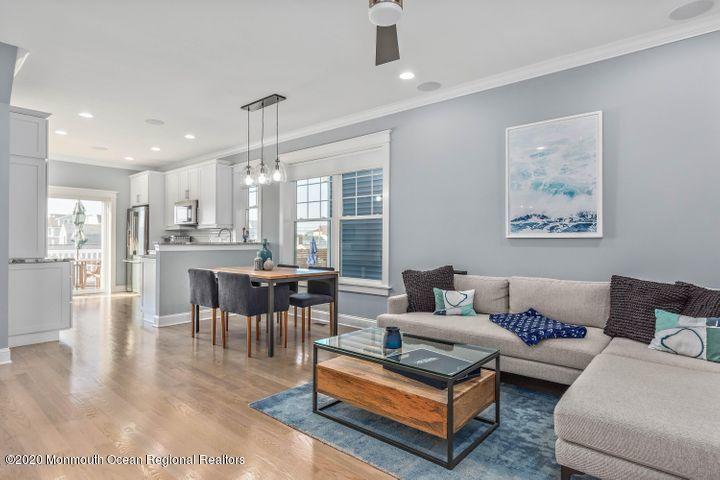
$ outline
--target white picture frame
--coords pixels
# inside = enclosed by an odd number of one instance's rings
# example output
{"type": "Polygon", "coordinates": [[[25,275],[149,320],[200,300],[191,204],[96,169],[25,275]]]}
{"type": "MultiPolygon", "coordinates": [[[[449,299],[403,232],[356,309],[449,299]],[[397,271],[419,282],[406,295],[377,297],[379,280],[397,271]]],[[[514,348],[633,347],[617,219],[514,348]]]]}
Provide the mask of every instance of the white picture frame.
{"type": "Polygon", "coordinates": [[[505,230],[507,238],[603,238],[603,115],[602,111],[589,112],[506,128],[505,230]]]}

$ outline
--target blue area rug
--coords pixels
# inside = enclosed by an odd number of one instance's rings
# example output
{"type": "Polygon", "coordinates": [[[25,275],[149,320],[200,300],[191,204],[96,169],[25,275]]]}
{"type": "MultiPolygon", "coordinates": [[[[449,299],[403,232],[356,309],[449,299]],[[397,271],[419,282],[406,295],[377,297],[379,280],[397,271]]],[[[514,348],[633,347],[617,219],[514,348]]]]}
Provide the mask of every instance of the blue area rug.
{"type": "MultiPolygon", "coordinates": [[[[558,480],[560,468],[555,462],[553,420],[553,411],[559,397],[503,383],[501,390],[501,425],[453,470],[449,470],[333,421],[312,413],[312,385],[308,383],[287,390],[250,404],[251,407],[291,427],[401,479],[463,479],[474,478],[487,480],[523,479],[558,480]]],[[[432,436],[363,410],[342,403],[324,410],[384,434],[441,456],[443,441],[432,436]]],[[[459,453],[470,437],[474,439],[477,432],[488,427],[480,422],[471,422],[456,434],[455,451],[459,453]]],[[[493,418],[494,405],[482,414],[486,418],[493,418]]],[[[324,405],[332,400],[319,394],[319,404],[324,405]]]]}

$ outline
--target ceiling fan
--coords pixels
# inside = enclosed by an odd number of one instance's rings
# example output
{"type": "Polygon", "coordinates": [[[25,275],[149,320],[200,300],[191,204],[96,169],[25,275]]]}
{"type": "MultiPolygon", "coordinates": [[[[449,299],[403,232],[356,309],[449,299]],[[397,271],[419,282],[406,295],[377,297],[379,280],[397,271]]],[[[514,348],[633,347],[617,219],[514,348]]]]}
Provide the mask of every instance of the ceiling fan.
{"type": "Polygon", "coordinates": [[[369,0],[369,16],[371,23],[377,26],[376,45],[376,66],[398,60],[400,58],[396,23],[401,19],[403,11],[403,0],[369,0]]]}

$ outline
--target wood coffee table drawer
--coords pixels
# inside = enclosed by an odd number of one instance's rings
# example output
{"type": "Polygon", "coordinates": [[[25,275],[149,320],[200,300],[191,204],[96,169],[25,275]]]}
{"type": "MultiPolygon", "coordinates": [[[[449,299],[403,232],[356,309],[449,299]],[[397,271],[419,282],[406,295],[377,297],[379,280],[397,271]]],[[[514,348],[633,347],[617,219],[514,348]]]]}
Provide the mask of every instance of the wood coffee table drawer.
{"type": "MultiPolygon", "coordinates": [[[[389,418],[403,424],[441,438],[448,438],[448,390],[440,390],[385,369],[379,364],[346,356],[339,356],[317,364],[316,371],[317,391],[376,414],[389,418]]],[[[457,432],[479,413],[495,402],[495,371],[483,369],[479,377],[455,385],[453,392],[453,432],[457,432]]]]}

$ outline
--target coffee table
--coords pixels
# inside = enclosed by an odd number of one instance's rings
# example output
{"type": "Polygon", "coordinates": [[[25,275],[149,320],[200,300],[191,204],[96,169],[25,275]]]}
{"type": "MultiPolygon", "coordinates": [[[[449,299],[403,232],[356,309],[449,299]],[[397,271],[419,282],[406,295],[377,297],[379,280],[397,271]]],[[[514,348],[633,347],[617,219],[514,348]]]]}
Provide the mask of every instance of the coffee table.
{"type": "Polygon", "coordinates": [[[454,467],[500,425],[500,356],[497,349],[442,341],[403,333],[402,349],[388,350],[383,348],[384,328],[368,328],[316,341],[313,345],[313,412],[450,469],[454,467]],[[446,443],[446,455],[441,458],[353,422],[330,413],[329,408],[344,402],[440,438],[446,443]],[[454,435],[470,421],[482,422],[488,425],[459,454],[454,452],[454,435]],[[494,419],[487,419],[478,415],[494,403],[494,419]],[[318,407],[318,393],[332,397],[334,401],[318,407]],[[330,352],[338,356],[319,362],[318,350],[330,352]],[[439,382],[443,388],[436,388],[418,380],[439,382]],[[494,370],[480,368],[494,360],[494,370]]]}

